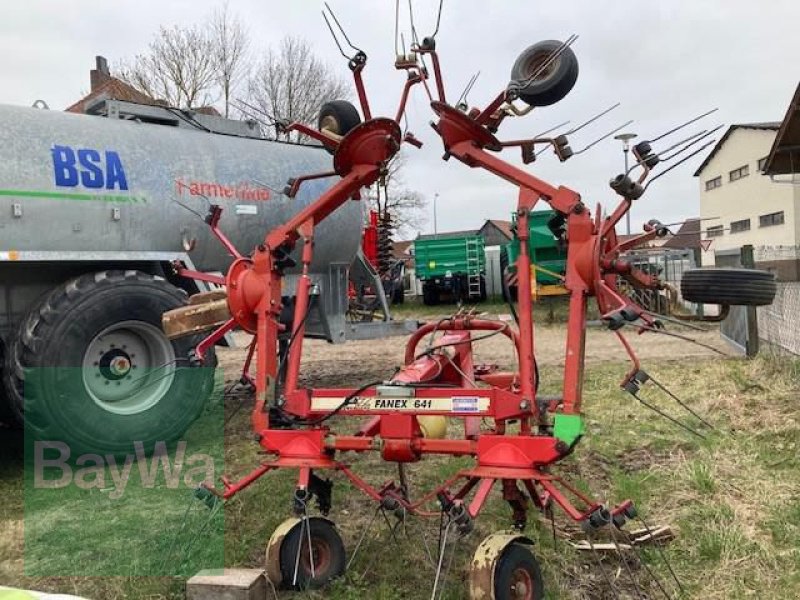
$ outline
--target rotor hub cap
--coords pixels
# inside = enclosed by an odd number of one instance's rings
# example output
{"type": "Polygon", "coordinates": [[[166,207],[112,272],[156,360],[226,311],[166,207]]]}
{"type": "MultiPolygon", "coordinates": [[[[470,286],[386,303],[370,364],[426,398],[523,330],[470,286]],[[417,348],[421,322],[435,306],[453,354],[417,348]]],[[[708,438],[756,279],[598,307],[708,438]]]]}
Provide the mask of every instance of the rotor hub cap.
{"type": "Polygon", "coordinates": [[[519,568],[513,572],[510,584],[510,597],[515,598],[528,600],[533,598],[532,594],[533,586],[533,582],[530,574],[524,569],[519,568]]]}

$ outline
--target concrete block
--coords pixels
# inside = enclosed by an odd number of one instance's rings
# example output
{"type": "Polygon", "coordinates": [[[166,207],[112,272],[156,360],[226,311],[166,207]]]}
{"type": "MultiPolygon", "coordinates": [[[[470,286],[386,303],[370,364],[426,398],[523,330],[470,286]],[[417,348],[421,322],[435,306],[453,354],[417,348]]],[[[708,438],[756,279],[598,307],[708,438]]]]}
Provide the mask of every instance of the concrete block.
{"type": "Polygon", "coordinates": [[[207,570],[201,571],[187,581],[186,588],[186,600],[265,600],[267,596],[267,584],[263,570],[253,569],[226,569],[222,570],[207,570]]]}

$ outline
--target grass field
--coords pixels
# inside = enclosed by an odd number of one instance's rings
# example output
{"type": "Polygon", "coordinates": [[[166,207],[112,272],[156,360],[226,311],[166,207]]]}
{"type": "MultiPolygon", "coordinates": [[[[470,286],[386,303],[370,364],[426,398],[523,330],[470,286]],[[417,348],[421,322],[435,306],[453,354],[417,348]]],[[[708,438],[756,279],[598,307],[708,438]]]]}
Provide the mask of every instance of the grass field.
{"type": "MultiPolygon", "coordinates": [[[[617,387],[628,366],[618,361],[593,362],[586,368],[584,394],[588,432],[573,455],[558,465],[558,470],[598,497],[613,503],[632,498],[652,525],[670,525],[678,535],[666,551],[690,598],[716,599],[731,598],[789,599],[800,598],[800,362],[768,355],[752,360],[709,356],[686,358],[674,351],[669,355],[649,359],[644,366],[717,427],[703,440],[690,436],[642,407],[617,387]]],[[[22,521],[23,502],[20,463],[12,437],[2,432],[5,456],[0,464],[0,583],[85,595],[91,599],[183,600],[182,578],[131,577],[105,578],[71,577],[30,579],[23,576],[22,521]]],[[[274,598],[428,599],[434,574],[424,551],[425,543],[435,546],[438,523],[410,519],[406,533],[391,541],[385,524],[376,521],[377,538],[368,540],[345,578],[324,591],[293,594],[269,591],[274,598]]],[[[225,508],[225,563],[231,566],[261,566],[266,541],[274,527],[291,513],[292,473],[269,474],[233,500],[225,508]]],[[[615,597],[590,554],[572,549],[561,538],[555,545],[549,523],[532,519],[527,532],[536,542],[535,552],[542,562],[548,597],[554,599],[598,599],[615,597]]],[[[509,511],[495,491],[473,533],[457,545],[444,597],[452,600],[466,597],[465,568],[480,538],[509,524],[509,511]]],[[[248,396],[227,402],[225,471],[239,477],[262,458],[249,435],[248,396]]],[[[338,523],[348,549],[353,547],[374,513],[370,502],[337,477],[331,518],[338,523]]],[[[469,463],[465,459],[429,458],[408,468],[413,490],[426,490],[469,463]]],[[[392,357],[379,364],[348,364],[348,346],[328,348],[342,364],[339,379],[349,373],[368,380],[390,368],[392,357]]],[[[394,469],[371,455],[352,459],[357,471],[374,484],[396,476],[394,469]]],[[[637,597],[618,556],[603,554],[603,565],[621,598],[637,597]]],[[[561,374],[557,364],[544,364],[542,368],[542,393],[556,392],[561,374]]],[[[555,514],[558,536],[581,536],[563,514],[555,514]]],[[[671,399],[649,390],[649,397],[679,416],[671,399]]],[[[663,576],[666,571],[652,550],[642,560],[663,576]]],[[[648,580],[644,567],[632,565],[644,587],[648,580]]],[[[312,385],[319,376],[311,364],[306,381],[312,385]]],[[[178,527],[177,520],[164,534],[169,537],[178,527]]],[[[644,597],[659,597],[654,587],[644,597]]],[[[348,378],[342,384],[357,384],[348,378]]]]}

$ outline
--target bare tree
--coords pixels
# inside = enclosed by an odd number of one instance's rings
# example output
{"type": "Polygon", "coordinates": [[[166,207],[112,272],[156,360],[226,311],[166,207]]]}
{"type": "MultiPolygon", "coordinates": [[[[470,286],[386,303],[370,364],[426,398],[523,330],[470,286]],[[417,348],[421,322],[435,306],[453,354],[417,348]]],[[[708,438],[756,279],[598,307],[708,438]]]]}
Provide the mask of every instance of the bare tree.
{"type": "Polygon", "coordinates": [[[227,2],[214,12],[210,20],[213,51],[216,62],[216,82],[221,92],[225,117],[229,117],[232,95],[240,83],[246,78],[248,69],[249,37],[245,27],[239,19],[230,15],[227,2]]]}
{"type": "Polygon", "coordinates": [[[380,223],[389,223],[395,233],[394,237],[407,237],[412,236],[415,230],[419,230],[426,221],[424,210],[427,203],[425,197],[420,193],[405,186],[402,177],[402,170],[406,163],[406,155],[400,152],[389,163],[386,175],[382,183],[378,188],[378,193],[373,192],[370,196],[371,208],[377,211],[380,223]]]}
{"type": "Polygon", "coordinates": [[[158,34],[148,47],[148,53],[138,55],[131,61],[120,65],[117,69],[117,76],[148,96],[165,101],[172,106],[192,108],[210,103],[217,79],[217,67],[212,39],[202,27],[182,28],[175,26],[171,28],[161,27],[158,34]]]}
{"type": "MultiPolygon", "coordinates": [[[[349,98],[351,94],[349,84],[339,77],[331,73],[330,69],[318,58],[314,55],[310,46],[305,40],[294,37],[284,37],[277,50],[271,48],[266,54],[249,79],[248,92],[250,102],[265,114],[276,120],[295,121],[314,123],[320,108],[326,101],[349,98]]],[[[265,132],[272,137],[281,137],[290,141],[298,141],[303,138],[296,131],[288,134],[274,132],[265,132]]]]}

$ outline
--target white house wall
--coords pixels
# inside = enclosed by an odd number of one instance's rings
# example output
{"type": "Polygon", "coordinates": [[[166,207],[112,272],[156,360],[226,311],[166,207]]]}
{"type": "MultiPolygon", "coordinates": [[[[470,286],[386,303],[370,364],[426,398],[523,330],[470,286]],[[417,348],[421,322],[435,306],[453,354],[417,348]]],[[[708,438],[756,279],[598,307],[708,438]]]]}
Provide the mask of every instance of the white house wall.
{"type": "Polygon", "coordinates": [[[772,182],[769,177],[759,174],[758,160],[767,156],[777,131],[739,128],[733,131],[714,157],[699,175],[701,218],[719,217],[719,220],[702,220],[703,240],[708,236],[704,233],[710,227],[722,225],[724,229],[722,236],[714,237],[708,252],[702,252],[702,265],[706,266],[715,265],[715,253],[737,249],[750,243],[753,247],[782,245],[793,246],[800,244],[800,211],[798,207],[798,187],[772,182]],[[784,224],[766,227],[759,227],[759,216],[784,211],[784,224]],[[734,233],[730,232],[731,222],[750,218],[750,230],[734,233]],[[730,172],[746,164],[749,166],[749,176],[730,182],[730,172]],[[706,191],[706,182],[719,176],[723,179],[721,187],[706,191]]]}

